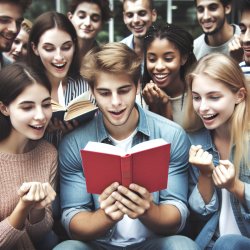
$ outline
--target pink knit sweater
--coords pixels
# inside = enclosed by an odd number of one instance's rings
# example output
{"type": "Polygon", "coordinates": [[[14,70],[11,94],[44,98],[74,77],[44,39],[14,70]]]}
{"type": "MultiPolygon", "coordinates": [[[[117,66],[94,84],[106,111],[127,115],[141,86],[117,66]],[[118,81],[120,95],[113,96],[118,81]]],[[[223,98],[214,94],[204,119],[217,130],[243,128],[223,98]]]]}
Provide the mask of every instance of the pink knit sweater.
{"type": "Polygon", "coordinates": [[[51,210],[51,206],[47,208],[44,219],[36,224],[31,225],[27,218],[26,220],[24,230],[17,230],[10,225],[7,217],[11,214],[18,202],[19,198],[17,194],[17,191],[23,182],[29,182],[33,181],[42,182],[49,182],[55,190],[56,181],[57,163],[57,152],[54,146],[43,140],[42,139],[33,150],[27,153],[21,154],[9,154],[0,152],[0,249],[15,249],[19,250],[23,249],[30,250],[35,249],[32,242],[39,240],[47,232],[51,229],[53,222],[51,210]]]}

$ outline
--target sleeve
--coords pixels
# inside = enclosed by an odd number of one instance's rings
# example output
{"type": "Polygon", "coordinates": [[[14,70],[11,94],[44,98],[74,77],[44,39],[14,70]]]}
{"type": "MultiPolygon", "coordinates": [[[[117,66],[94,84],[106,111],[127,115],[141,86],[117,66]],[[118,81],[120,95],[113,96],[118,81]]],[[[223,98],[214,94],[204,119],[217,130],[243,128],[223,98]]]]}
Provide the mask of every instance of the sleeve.
{"type": "Polygon", "coordinates": [[[5,218],[4,220],[0,222],[0,249],[11,249],[22,236],[26,233],[25,228],[22,230],[15,229],[15,228],[11,226],[8,220],[8,218],[5,218]]]}
{"type": "Polygon", "coordinates": [[[60,194],[62,214],[62,223],[68,234],[70,236],[69,226],[70,222],[74,215],[80,212],[85,211],[90,211],[93,207],[92,196],[87,192],[86,187],[86,183],[85,178],[83,172],[82,163],[80,153],[80,149],[74,137],[69,135],[65,137],[61,143],[59,150],[59,159],[60,181],[60,194]]]}
{"type": "Polygon", "coordinates": [[[214,189],[214,193],[212,197],[210,202],[206,205],[199,191],[197,186],[199,175],[199,171],[197,168],[190,165],[189,170],[189,193],[190,193],[188,202],[191,209],[195,212],[203,216],[206,216],[211,214],[215,212],[219,209],[219,201],[216,189],[214,189]]]}
{"type": "MultiPolygon", "coordinates": [[[[39,222],[35,224],[30,224],[30,223],[27,218],[25,224],[27,232],[32,240],[36,241],[42,238],[42,236],[52,229],[53,224],[52,207],[51,205],[45,208],[45,215],[43,219],[39,222]]],[[[55,191],[56,190],[55,188],[57,183],[57,179],[58,159],[58,155],[56,150],[53,146],[53,148],[49,148],[51,156],[50,165],[50,170],[49,177],[48,181],[55,191]]]]}
{"type": "Polygon", "coordinates": [[[181,220],[180,227],[178,232],[184,228],[189,212],[187,206],[188,184],[188,154],[190,146],[190,143],[185,132],[180,129],[173,139],[171,143],[171,155],[170,160],[168,181],[168,185],[167,189],[160,191],[160,204],[170,204],[175,206],[179,211],[181,215],[181,220]]]}

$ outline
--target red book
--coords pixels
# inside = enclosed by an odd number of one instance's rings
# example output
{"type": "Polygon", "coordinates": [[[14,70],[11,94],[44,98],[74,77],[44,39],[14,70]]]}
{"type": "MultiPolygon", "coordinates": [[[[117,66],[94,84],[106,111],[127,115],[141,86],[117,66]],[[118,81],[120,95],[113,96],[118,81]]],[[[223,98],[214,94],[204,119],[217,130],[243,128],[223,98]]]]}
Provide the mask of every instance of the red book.
{"type": "Polygon", "coordinates": [[[84,149],[81,149],[81,154],[84,174],[86,179],[87,190],[89,193],[100,194],[102,193],[104,189],[114,182],[117,182],[124,186],[128,187],[132,182],[146,188],[150,192],[155,192],[167,188],[168,174],[170,155],[170,143],[168,143],[162,139],[153,139],[155,140],[146,141],[136,145],[127,152],[124,152],[122,149],[112,145],[96,142],[89,142],[84,149]]]}

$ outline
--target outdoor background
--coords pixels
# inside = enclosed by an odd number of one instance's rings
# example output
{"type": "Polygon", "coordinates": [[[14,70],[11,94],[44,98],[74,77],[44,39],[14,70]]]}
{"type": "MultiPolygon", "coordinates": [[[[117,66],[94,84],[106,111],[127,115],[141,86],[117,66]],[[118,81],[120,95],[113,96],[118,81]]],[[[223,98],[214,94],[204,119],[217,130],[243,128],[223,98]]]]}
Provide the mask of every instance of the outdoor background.
{"type": "MultiPolygon", "coordinates": [[[[199,26],[196,17],[196,11],[194,3],[194,0],[154,0],[155,7],[157,11],[158,15],[158,19],[164,20],[170,23],[181,26],[187,29],[193,36],[195,38],[202,33],[202,31],[199,26]]],[[[99,34],[97,40],[101,43],[105,43],[111,41],[120,41],[125,37],[130,34],[123,22],[122,15],[122,0],[110,0],[110,5],[114,12],[114,18],[110,22],[106,23],[103,29],[99,34]]],[[[33,0],[30,9],[26,12],[25,17],[32,21],[43,12],[51,10],[55,10],[62,13],[67,14],[68,4],[69,0],[33,0]]],[[[238,1],[234,0],[233,5],[232,12],[229,18],[229,22],[234,23],[238,23],[238,1]]]]}

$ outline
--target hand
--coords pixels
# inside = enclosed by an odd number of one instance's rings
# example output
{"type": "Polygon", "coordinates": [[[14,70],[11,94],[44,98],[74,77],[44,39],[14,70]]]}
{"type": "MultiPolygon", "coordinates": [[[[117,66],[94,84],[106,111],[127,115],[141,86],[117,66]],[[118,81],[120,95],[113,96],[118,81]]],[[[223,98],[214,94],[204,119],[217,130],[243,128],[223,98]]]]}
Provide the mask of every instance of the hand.
{"type": "Polygon", "coordinates": [[[148,192],[145,188],[140,186],[136,184],[130,184],[129,188],[120,185],[117,190],[117,191],[112,193],[112,197],[116,200],[115,205],[125,214],[127,214],[130,218],[135,219],[139,217],[145,213],[150,207],[153,199],[152,194],[148,192]]]}
{"type": "Polygon", "coordinates": [[[146,84],[145,88],[144,88],[142,93],[146,103],[150,106],[155,105],[155,106],[161,104],[167,104],[169,100],[169,98],[167,94],[162,90],[151,80],[150,82],[146,84]]]}
{"type": "Polygon", "coordinates": [[[56,193],[49,183],[31,182],[27,182],[29,183],[23,183],[19,189],[18,191],[18,195],[19,195],[21,200],[27,207],[29,206],[33,208],[34,209],[42,209],[46,207],[48,205],[55,199],[56,193]]]}
{"type": "Polygon", "coordinates": [[[48,132],[53,132],[57,130],[61,130],[63,134],[65,134],[69,132],[79,125],[79,123],[75,120],[64,122],[60,120],[59,120],[56,118],[54,118],[53,121],[50,121],[48,127],[48,132]]]}
{"type": "Polygon", "coordinates": [[[191,164],[199,169],[201,174],[204,176],[211,177],[214,169],[215,169],[213,162],[213,156],[206,151],[204,151],[200,145],[194,146],[196,145],[192,145],[189,152],[189,161],[191,164]]]}
{"type": "Polygon", "coordinates": [[[242,48],[242,42],[239,35],[234,35],[234,38],[228,45],[230,56],[236,60],[237,62],[241,62],[243,60],[243,56],[244,52],[242,48]]]}
{"type": "Polygon", "coordinates": [[[119,185],[119,183],[115,182],[105,189],[99,197],[100,208],[104,210],[105,214],[109,216],[112,220],[117,221],[121,220],[123,218],[124,214],[122,211],[121,212],[115,203],[117,201],[112,197],[112,193],[116,190],[119,185]]]}
{"type": "Polygon", "coordinates": [[[212,177],[214,182],[217,187],[221,188],[225,188],[229,191],[231,192],[231,191],[234,187],[236,180],[236,171],[234,165],[228,160],[220,160],[220,164],[213,170],[213,174],[212,177]]]}

